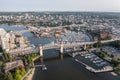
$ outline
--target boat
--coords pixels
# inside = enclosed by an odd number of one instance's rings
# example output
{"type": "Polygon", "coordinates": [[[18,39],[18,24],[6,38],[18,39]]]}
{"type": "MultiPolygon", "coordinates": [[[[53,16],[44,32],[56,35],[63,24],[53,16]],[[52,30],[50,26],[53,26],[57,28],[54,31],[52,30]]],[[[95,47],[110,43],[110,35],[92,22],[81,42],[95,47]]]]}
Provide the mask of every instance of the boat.
{"type": "Polygon", "coordinates": [[[47,70],[47,67],[44,65],[42,68],[42,70],[47,70]]]}

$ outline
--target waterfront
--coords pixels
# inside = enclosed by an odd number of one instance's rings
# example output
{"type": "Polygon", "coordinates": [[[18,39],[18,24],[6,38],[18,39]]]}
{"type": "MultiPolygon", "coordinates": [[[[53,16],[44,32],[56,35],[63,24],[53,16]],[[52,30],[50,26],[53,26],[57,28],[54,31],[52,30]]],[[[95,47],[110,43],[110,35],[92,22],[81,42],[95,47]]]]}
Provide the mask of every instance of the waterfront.
{"type": "Polygon", "coordinates": [[[1,26],[0,24],[0,28],[3,28],[7,31],[11,30],[14,31],[18,31],[26,29],[25,28],[25,26],[16,26],[4,24],[2,24],[1,26]]]}
{"type": "MultiPolygon", "coordinates": [[[[46,65],[47,69],[48,70],[42,70],[41,67],[39,67],[35,68],[35,73],[33,77],[33,80],[119,80],[120,78],[119,76],[113,76],[110,72],[100,73],[93,73],[89,71],[81,64],[75,61],[72,57],[68,56],[65,53],[63,57],[63,58],[59,56],[59,52],[56,50],[51,50],[49,51],[50,50],[46,51],[45,50],[44,61],[43,63],[46,65]]],[[[40,60],[39,58],[36,62],[35,60],[35,64],[40,64],[40,60]]]]}
{"type": "MultiPolygon", "coordinates": [[[[63,58],[63,55],[59,55],[59,51],[56,49],[52,49],[54,50],[48,50],[44,51],[44,60],[43,64],[45,64],[47,68],[47,69],[48,70],[44,71],[39,67],[38,67],[35,69],[35,73],[33,77],[33,80],[49,80],[47,79],[54,80],[67,80],[65,79],[74,80],[81,80],[79,79],[86,80],[119,80],[120,78],[119,76],[117,77],[112,76],[110,73],[111,72],[101,73],[96,73],[98,74],[92,73],[86,69],[83,65],[77,62],[71,57],[66,54],[65,53],[63,58]]],[[[25,35],[24,36],[29,38],[30,42],[31,43],[37,46],[39,44],[43,44],[41,45],[47,44],[55,40],[54,38],[41,38],[38,37],[30,38],[34,36],[30,33],[28,32],[23,34],[25,35]]],[[[35,61],[35,64],[40,64],[40,59],[37,60],[39,61],[35,61]]],[[[82,60],[80,61],[84,60],[84,61],[87,59],[83,59],[81,57],[82,60]]],[[[18,29],[18,30],[22,30],[20,29],[22,28],[18,29]]],[[[78,56],[79,59],[80,57],[78,56]]],[[[22,29],[24,29],[23,27],[22,29]]],[[[10,30],[9,28],[8,30],[10,30]]]]}
{"type": "MultiPolygon", "coordinates": [[[[87,35],[82,32],[77,33],[73,32],[69,32],[69,31],[64,35],[66,36],[60,36],[62,37],[58,38],[58,41],[62,42],[61,41],[70,43],[79,42],[85,42],[83,41],[87,42],[91,40],[90,39],[88,36],[89,35],[87,35]]],[[[35,45],[36,46],[40,45],[39,44],[43,45],[48,44],[52,42],[53,42],[53,43],[57,40],[53,37],[48,38],[44,37],[36,37],[30,32],[24,32],[26,33],[22,33],[22,34],[30,43],[35,45]]],[[[21,31],[26,29],[26,27],[21,25],[22,26],[17,26],[4,24],[2,25],[0,25],[0,28],[2,28],[6,30],[7,31],[14,31],[12,32],[17,31],[21,31]]]]}
{"type": "MultiPolygon", "coordinates": [[[[34,46],[38,46],[40,44],[45,45],[43,44],[47,44],[55,40],[55,38],[51,38],[47,39],[49,38],[39,37],[41,38],[37,37],[33,37],[35,36],[30,32],[26,32],[22,34],[26,39],[27,37],[27,39],[30,43],[36,45],[34,46]]],[[[6,30],[7,31],[11,31],[9,30],[16,31],[21,31],[25,29],[25,26],[17,26],[19,27],[5,24],[2,25],[0,25],[0,28],[2,28],[6,30]]]]}

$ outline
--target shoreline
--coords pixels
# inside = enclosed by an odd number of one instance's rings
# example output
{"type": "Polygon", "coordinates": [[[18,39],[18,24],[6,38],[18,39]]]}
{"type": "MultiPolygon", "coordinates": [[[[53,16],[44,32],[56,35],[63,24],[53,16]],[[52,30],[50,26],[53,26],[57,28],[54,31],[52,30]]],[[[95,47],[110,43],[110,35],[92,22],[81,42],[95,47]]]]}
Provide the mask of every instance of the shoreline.
{"type": "MultiPolygon", "coordinates": [[[[21,80],[27,79],[28,80],[32,80],[33,77],[35,72],[35,67],[34,67],[28,71],[29,72],[25,74],[28,75],[21,80]]],[[[37,56],[32,60],[33,62],[40,57],[39,55],[37,56]]],[[[34,65],[34,64],[33,63],[33,65],[34,65]]]]}

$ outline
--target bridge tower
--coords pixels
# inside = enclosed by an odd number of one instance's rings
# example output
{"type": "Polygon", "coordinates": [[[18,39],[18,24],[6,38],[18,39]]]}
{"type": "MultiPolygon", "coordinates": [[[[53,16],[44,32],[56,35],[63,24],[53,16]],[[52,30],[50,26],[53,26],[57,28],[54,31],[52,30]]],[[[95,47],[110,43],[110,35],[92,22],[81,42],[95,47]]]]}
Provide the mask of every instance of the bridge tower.
{"type": "Polygon", "coordinates": [[[73,51],[76,51],[76,47],[72,48],[75,50],[73,51]]]}
{"type": "Polygon", "coordinates": [[[41,45],[39,48],[40,52],[39,50],[40,53],[40,57],[43,57],[43,47],[41,45]]]}
{"type": "Polygon", "coordinates": [[[63,54],[63,41],[60,46],[60,53],[63,54]]]}
{"type": "Polygon", "coordinates": [[[85,43],[84,48],[85,51],[87,47],[85,43]]]}

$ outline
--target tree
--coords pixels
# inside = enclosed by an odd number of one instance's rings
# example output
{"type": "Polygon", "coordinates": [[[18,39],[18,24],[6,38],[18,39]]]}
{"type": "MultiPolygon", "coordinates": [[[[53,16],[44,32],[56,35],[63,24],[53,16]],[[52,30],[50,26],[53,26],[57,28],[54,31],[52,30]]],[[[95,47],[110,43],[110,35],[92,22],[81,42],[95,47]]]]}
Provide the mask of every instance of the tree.
{"type": "Polygon", "coordinates": [[[29,55],[28,58],[29,59],[27,59],[29,64],[32,66],[33,64],[32,59],[29,55]]]}
{"type": "Polygon", "coordinates": [[[4,55],[2,55],[2,59],[5,63],[6,60],[4,55]]]}
{"type": "Polygon", "coordinates": [[[102,45],[103,44],[99,41],[92,46],[97,47],[101,47],[102,45]]]}
{"type": "Polygon", "coordinates": [[[22,75],[20,73],[21,71],[17,68],[14,75],[14,79],[17,80],[22,80],[22,75]]]}
{"type": "Polygon", "coordinates": [[[111,58],[114,58],[114,56],[115,55],[111,54],[111,58]]]}
{"type": "Polygon", "coordinates": [[[11,55],[9,54],[7,54],[8,58],[8,61],[10,61],[10,63],[13,59],[11,55]]]}
{"type": "Polygon", "coordinates": [[[117,61],[120,63],[120,59],[119,57],[117,61]]]}
{"type": "Polygon", "coordinates": [[[14,73],[19,74],[20,74],[20,72],[19,68],[16,68],[16,72],[14,73]]]}
{"type": "Polygon", "coordinates": [[[2,66],[3,62],[1,60],[0,62],[0,66],[2,66]]]}
{"type": "Polygon", "coordinates": [[[6,53],[5,52],[2,56],[3,61],[6,62],[8,59],[8,57],[6,53]]]}
{"type": "Polygon", "coordinates": [[[15,72],[14,79],[17,80],[22,80],[22,76],[20,74],[16,73],[15,72]]]}
{"type": "Polygon", "coordinates": [[[4,62],[2,65],[3,70],[6,66],[6,64],[4,62]]]}
{"type": "Polygon", "coordinates": [[[13,80],[13,76],[10,71],[9,73],[8,71],[7,76],[7,80],[13,80]]]}
{"type": "Polygon", "coordinates": [[[26,74],[25,68],[23,67],[22,66],[20,74],[23,76],[26,74]]]}
{"type": "Polygon", "coordinates": [[[5,62],[9,61],[12,61],[12,58],[10,54],[6,53],[5,52],[2,56],[3,61],[5,62]]]}
{"type": "Polygon", "coordinates": [[[120,49],[120,41],[119,40],[117,41],[111,42],[110,45],[112,45],[112,46],[117,48],[120,49]]]}
{"type": "Polygon", "coordinates": [[[4,53],[5,59],[7,61],[8,61],[8,57],[7,53],[4,53]]]}

